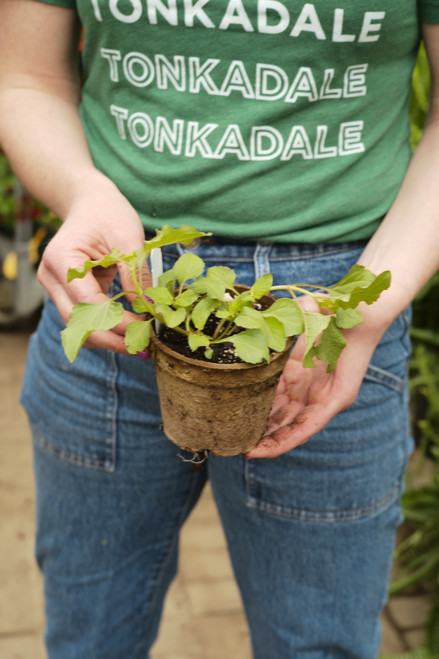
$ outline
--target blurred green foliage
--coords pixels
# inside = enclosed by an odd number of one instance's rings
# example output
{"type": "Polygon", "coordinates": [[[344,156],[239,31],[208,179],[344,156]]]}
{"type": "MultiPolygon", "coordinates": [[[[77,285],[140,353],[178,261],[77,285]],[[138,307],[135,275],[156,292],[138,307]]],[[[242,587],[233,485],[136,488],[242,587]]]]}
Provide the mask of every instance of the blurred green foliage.
{"type": "MultiPolygon", "coordinates": [[[[408,476],[406,491],[403,496],[403,510],[408,536],[396,549],[394,565],[395,575],[390,588],[390,596],[420,592],[428,598],[429,606],[424,628],[424,640],[421,648],[391,657],[401,659],[439,659],[439,330],[439,271],[420,292],[413,304],[413,324],[411,334],[413,346],[410,375],[412,422],[414,436],[420,457],[420,469],[424,469],[427,479],[422,486],[415,487],[408,476]]],[[[416,148],[422,135],[427,112],[430,87],[429,69],[425,51],[421,46],[414,72],[410,109],[412,147],[416,148]]]]}
{"type": "Polygon", "coordinates": [[[412,78],[412,89],[410,103],[411,144],[413,149],[415,149],[421,138],[425,123],[428,108],[430,88],[430,80],[429,67],[425,50],[423,44],[421,44],[412,78]]]}
{"type": "Polygon", "coordinates": [[[23,189],[17,181],[13,173],[6,156],[0,148],[0,232],[9,236],[13,236],[15,223],[17,219],[32,219],[35,231],[40,227],[45,227],[51,232],[56,231],[59,225],[59,221],[53,213],[40,203],[28,195],[23,189]]]}
{"type": "Polygon", "coordinates": [[[5,155],[0,150],[0,228],[8,233],[12,233],[15,220],[15,201],[14,194],[15,178],[10,168],[9,163],[5,155]]]}

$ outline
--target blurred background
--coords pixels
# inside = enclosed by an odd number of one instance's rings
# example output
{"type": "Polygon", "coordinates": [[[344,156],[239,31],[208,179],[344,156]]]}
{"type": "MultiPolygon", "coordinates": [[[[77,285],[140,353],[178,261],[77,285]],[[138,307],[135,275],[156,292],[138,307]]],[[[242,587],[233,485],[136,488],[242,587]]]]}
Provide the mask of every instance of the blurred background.
{"type": "MultiPolygon", "coordinates": [[[[36,270],[44,248],[59,226],[57,218],[28,195],[14,176],[0,146],[0,555],[0,659],[41,659],[45,657],[42,639],[44,624],[41,579],[33,559],[34,499],[31,446],[26,418],[18,400],[29,336],[37,324],[43,300],[43,292],[36,278],[36,270]]],[[[414,320],[412,332],[413,350],[410,371],[412,424],[416,448],[407,472],[407,484],[403,502],[404,521],[397,542],[389,601],[383,614],[382,659],[439,659],[439,276],[438,272],[419,294],[413,306],[414,320]]],[[[225,542],[210,490],[208,487],[184,529],[179,574],[168,597],[159,639],[153,653],[153,659],[250,659],[249,638],[240,599],[233,577],[225,542]]],[[[410,116],[413,149],[421,137],[428,103],[429,77],[425,53],[421,47],[414,75],[410,116]]]]}

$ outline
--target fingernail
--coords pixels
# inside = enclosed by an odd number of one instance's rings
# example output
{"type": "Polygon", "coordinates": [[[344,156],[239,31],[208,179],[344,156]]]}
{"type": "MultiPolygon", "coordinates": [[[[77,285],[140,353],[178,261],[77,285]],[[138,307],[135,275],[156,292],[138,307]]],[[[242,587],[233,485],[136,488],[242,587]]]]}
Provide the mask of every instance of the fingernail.
{"type": "Polygon", "coordinates": [[[253,459],[254,458],[249,457],[245,455],[244,454],[244,459],[247,461],[249,461],[253,459]]]}
{"type": "Polygon", "coordinates": [[[145,360],[149,359],[150,358],[150,354],[148,350],[143,351],[137,352],[135,356],[140,359],[145,360]]]}
{"type": "Polygon", "coordinates": [[[144,295],[144,299],[148,302],[153,303],[153,299],[145,294],[144,295]]]}

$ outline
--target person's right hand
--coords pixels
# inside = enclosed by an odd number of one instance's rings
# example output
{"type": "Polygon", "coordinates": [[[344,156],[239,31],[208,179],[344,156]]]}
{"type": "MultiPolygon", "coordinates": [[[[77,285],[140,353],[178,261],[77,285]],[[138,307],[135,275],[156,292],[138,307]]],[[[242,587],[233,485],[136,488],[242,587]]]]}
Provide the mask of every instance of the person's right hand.
{"type": "MultiPolygon", "coordinates": [[[[76,279],[67,284],[67,269],[82,267],[86,260],[96,260],[109,253],[116,246],[123,253],[129,253],[144,246],[144,231],[139,218],[133,207],[111,182],[104,179],[97,184],[87,185],[74,198],[63,224],[45,250],[38,271],[38,278],[57,308],[66,324],[73,307],[78,302],[98,303],[107,299],[106,294],[116,274],[116,266],[107,269],[95,268],[82,279],[76,279]]],[[[85,344],[88,348],[98,347],[125,354],[124,336],[128,323],[139,317],[125,310],[122,322],[111,330],[92,333],[85,344]]],[[[121,264],[119,271],[123,290],[133,290],[133,285],[129,270],[121,264]]],[[[150,285],[148,270],[144,279],[145,287],[150,285]]]]}

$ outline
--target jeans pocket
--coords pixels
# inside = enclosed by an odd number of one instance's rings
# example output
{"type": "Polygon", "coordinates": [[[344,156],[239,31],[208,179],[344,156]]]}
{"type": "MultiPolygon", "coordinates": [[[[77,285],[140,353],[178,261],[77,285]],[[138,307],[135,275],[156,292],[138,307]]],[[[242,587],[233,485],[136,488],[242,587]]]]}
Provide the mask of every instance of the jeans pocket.
{"type": "Polygon", "coordinates": [[[388,331],[372,360],[356,401],[347,409],[335,416],[323,430],[311,438],[308,442],[273,460],[255,460],[245,465],[245,475],[248,505],[270,515],[285,519],[320,522],[342,522],[360,519],[377,513],[391,505],[399,498],[403,488],[405,467],[412,447],[408,410],[407,363],[409,354],[408,333],[408,314],[403,314],[388,331]]]}
{"type": "Polygon", "coordinates": [[[375,440],[369,444],[370,433],[366,427],[357,430],[355,439],[351,436],[348,443],[339,428],[329,428],[300,447],[274,460],[256,460],[245,465],[245,476],[247,495],[247,505],[265,514],[286,520],[297,520],[305,522],[340,523],[355,521],[378,513],[394,503],[402,493],[406,465],[411,446],[411,438],[405,433],[386,437],[389,425],[387,421],[379,434],[383,440],[381,444],[375,440]]]}
{"type": "Polygon", "coordinates": [[[60,333],[64,325],[53,303],[47,300],[39,326],[30,342],[21,397],[21,401],[27,412],[37,444],[59,458],[75,464],[111,472],[115,469],[116,451],[117,380],[118,370],[116,355],[107,351],[82,349],[74,363],[70,364],[64,354],[60,338],[60,333]]]}

